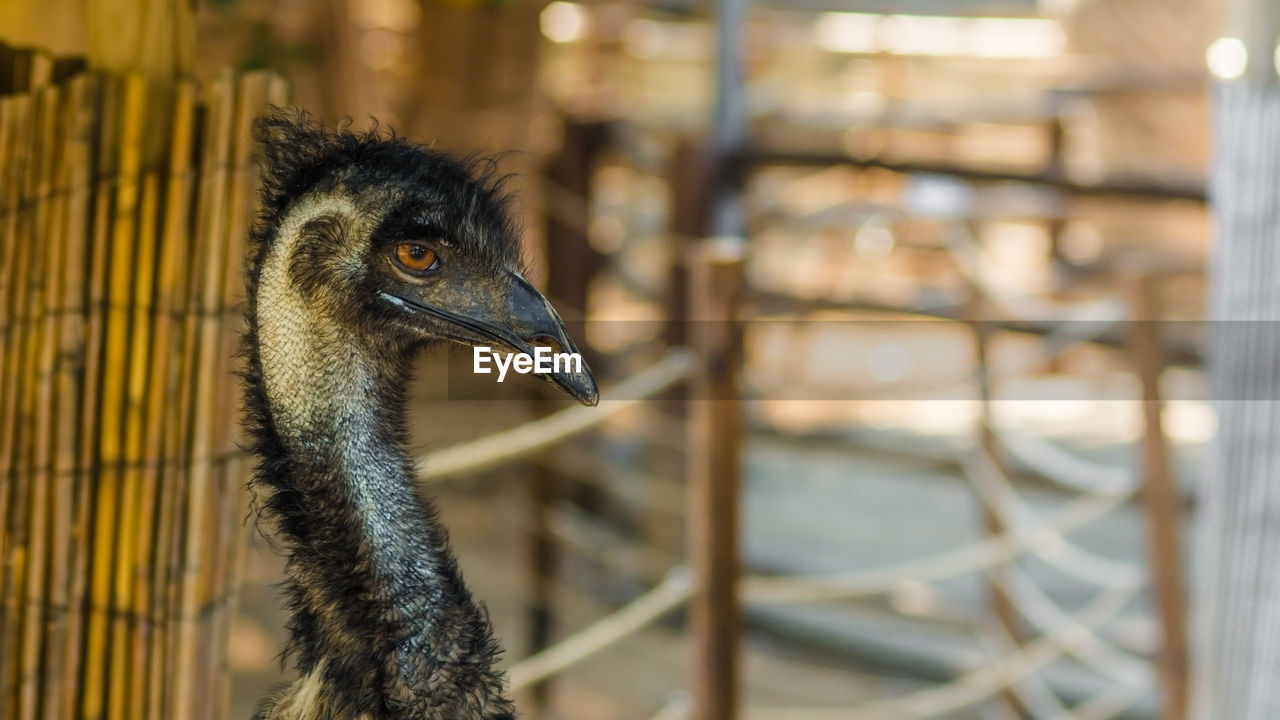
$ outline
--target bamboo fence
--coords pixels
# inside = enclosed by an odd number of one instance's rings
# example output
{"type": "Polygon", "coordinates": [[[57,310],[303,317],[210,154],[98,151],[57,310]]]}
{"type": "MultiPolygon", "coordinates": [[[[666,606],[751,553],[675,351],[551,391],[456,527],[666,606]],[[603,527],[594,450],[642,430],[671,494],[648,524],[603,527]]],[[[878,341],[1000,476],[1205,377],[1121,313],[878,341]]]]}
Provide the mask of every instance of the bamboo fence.
{"type": "Polygon", "coordinates": [[[255,200],[256,174],[248,125],[263,106],[284,101],[284,83],[273,74],[225,72],[209,82],[156,82],[135,75],[88,72],[82,62],[0,44],[0,432],[0,718],[19,720],[199,720],[225,717],[230,696],[223,651],[236,596],[246,509],[243,462],[236,439],[238,387],[233,374],[243,307],[241,259],[255,200]]]}

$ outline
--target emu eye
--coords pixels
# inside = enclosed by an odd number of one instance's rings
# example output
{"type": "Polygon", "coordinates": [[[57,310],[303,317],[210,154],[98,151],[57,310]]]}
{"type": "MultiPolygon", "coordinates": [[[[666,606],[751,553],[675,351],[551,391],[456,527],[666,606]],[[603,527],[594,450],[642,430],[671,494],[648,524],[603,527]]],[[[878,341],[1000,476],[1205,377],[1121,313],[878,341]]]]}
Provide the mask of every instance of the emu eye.
{"type": "Polygon", "coordinates": [[[413,274],[423,274],[436,269],[439,265],[439,259],[437,253],[421,242],[403,242],[394,247],[394,259],[403,269],[413,274]]]}

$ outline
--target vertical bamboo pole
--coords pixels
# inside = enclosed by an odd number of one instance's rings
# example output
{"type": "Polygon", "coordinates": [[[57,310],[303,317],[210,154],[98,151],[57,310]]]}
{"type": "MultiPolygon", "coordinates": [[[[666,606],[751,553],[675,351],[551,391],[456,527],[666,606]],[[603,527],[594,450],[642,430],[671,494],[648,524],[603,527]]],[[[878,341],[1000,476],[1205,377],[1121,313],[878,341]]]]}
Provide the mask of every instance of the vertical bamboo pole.
{"type": "MultiPolygon", "coordinates": [[[[133,300],[133,322],[127,396],[124,477],[132,512],[132,529],[122,537],[128,550],[121,553],[116,579],[116,595],[125,611],[117,612],[115,632],[124,642],[113,645],[113,663],[124,665],[127,687],[110,709],[111,720],[143,717],[148,676],[147,660],[153,628],[150,596],[146,583],[150,575],[156,526],[142,519],[155,517],[156,478],[151,469],[156,463],[156,447],[145,443],[148,432],[147,417],[149,380],[157,371],[155,353],[155,327],[160,319],[155,305],[158,279],[159,230],[162,177],[153,164],[143,174],[139,220],[138,267],[133,300]]],[[[155,108],[156,120],[166,117],[167,103],[159,102],[155,108]]],[[[156,122],[155,132],[159,139],[165,139],[167,122],[156,122]]]]}
{"type": "MultiPolygon", "coordinates": [[[[123,628],[129,645],[116,655],[128,669],[127,702],[117,703],[113,713],[114,718],[140,718],[144,715],[148,675],[148,653],[153,627],[151,599],[147,584],[152,565],[156,526],[144,519],[155,517],[158,479],[153,471],[158,461],[156,454],[158,447],[147,443],[150,378],[157,373],[155,325],[160,321],[160,312],[154,304],[159,280],[158,251],[162,176],[152,167],[143,177],[140,228],[140,251],[146,254],[140,260],[138,280],[135,284],[134,311],[135,332],[133,336],[128,395],[128,418],[125,444],[127,487],[131,488],[135,510],[130,550],[117,577],[117,593],[126,600],[129,621],[123,628]]],[[[165,123],[161,123],[156,135],[164,139],[165,123]]],[[[167,111],[167,102],[155,108],[158,113],[167,111]]]]}
{"type": "MultiPolygon", "coordinates": [[[[26,350],[30,344],[33,286],[38,271],[34,243],[28,235],[30,220],[29,205],[34,146],[33,102],[29,95],[14,97],[15,123],[12,145],[10,176],[13,205],[7,228],[16,246],[12,275],[10,317],[14,326],[4,351],[6,373],[0,395],[0,457],[7,458],[8,466],[3,469],[10,486],[0,502],[0,520],[8,530],[4,565],[0,569],[0,596],[6,606],[0,615],[0,657],[16,659],[19,648],[27,544],[26,499],[30,484],[26,477],[22,452],[25,424],[22,419],[24,388],[29,382],[26,350]]],[[[8,717],[16,717],[19,663],[13,662],[0,669],[0,710],[8,717]]]]}
{"type": "Polygon", "coordinates": [[[227,383],[216,374],[219,366],[216,355],[221,335],[221,296],[225,249],[227,173],[230,162],[234,92],[233,79],[228,72],[206,87],[207,109],[197,210],[197,256],[192,272],[192,300],[187,312],[198,317],[192,345],[187,350],[194,355],[191,430],[186,472],[187,493],[182,511],[184,517],[177,626],[174,689],[169,718],[207,718],[211,710],[211,689],[207,681],[212,640],[201,623],[201,613],[210,598],[210,516],[206,507],[212,487],[213,433],[210,425],[221,421],[214,416],[218,388],[227,383]]]}
{"type": "Polygon", "coordinates": [[[38,507],[48,496],[44,490],[32,486],[37,470],[33,456],[36,439],[32,422],[37,406],[39,378],[38,358],[44,309],[42,301],[46,257],[41,242],[40,220],[44,209],[39,201],[48,142],[45,131],[46,105],[33,95],[28,95],[28,140],[31,144],[19,169],[19,199],[15,228],[18,243],[33,245],[27,250],[22,287],[24,311],[19,315],[18,334],[13,344],[17,384],[10,389],[16,394],[13,426],[6,429],[12,453],[11,473],[15,483],[8,510],[11,549],[7,591],[14,604],[14,613],[7,619],[3,657],[11,659],[8,677],[9,704],[16,718],[23,713],[28,666],[25,646],[33,619],[38,622],[39,609],[31,602],[39,590],[32,583],[38,581],[40,556],[43,546],[39,533],[38,507]]]}
{"type": "MultiPolygon", "coordinates": [[[[105,354],[112,220],[116,174],[119,167],[118,142],[122,86],[115,78],[104,77],[100,89],[100,120],[91,226],[89,274],[85,288],[86,335],[84,379],[79,437],[77,479],[82,489],[77,520],[79,531],[74,547],[72,602],[81,611],[72,615],[69,663],[78,683],[78,691],[64,698],[64,717],[95,717],[88,712],[100,708],[103,685],[101,664],[91,662],[96,648],[105,642],[107,599],[94,596],[102,572],[97,561],[100,526],[104,524],[98,478],[100,434],[103,426],[103,386],[108,364],[105,354]]],[[[110,557],[111,541],[101,542],[103,553],[110,557]]]]}
{"type": "Polygon", "coordinates": [[[1167,441],[1163,431],[1161,413],[1163,406],[1159,380],[1165,363],[1159,337],[1158,311],[1154,297],[1153,277],[1135,273],[1123,279],[1130,310],[1130,328],[1129,347],[1134,369],[1142,386],[1144,430],[1141,442],[1143,475],[1142,500],[1147,522],[1147,548],[1157,614],[1162,632],[1162,645],[1158,659],[1158,667],[1165,694],[1164,720],[1183,720],[1187,714],[1187,653],[1185,619],[1186,598],[1180,530],[1182,511],[1178,490],[1169,466],[1167,441]]]}
{"type": "Polygon", "coordinates": [[[107,288],[106,293],[104,356],[94,516],[91,592],[83,711],[86,720],[104,719],[127,685],[127,667],[113,651],[126,641],[120,610],[127,604],[117,573],[131,558],[130,540],[135,511],[132,488],[126,487],[123,473],[127,375],[130,347],[130,310],[137,258],[137,215],[139,207],[146,91],[145,81],[139,75],[121,78],[119,163],[110,215],[107,288]]]}
{"type": "Polygon", "coordinates": [[[166,657],[170,659],[163,671],[162,718],[188,718],[191,708],[182,705],[178,695],[190,692],[182,678],[190,663],[188,658],[191,633],[183,614],[184,593],[188,583],[186,536],[191,493],[190,482],[197,461],[193,456],[193,437],[196,420],[194,409],[199,386],[200,332],[203,318],[200,311],[202,267],[211,238],[203,218],[212,188],[207,164],[214,155],[214,133],[209,124],[219,122],[224,108],[219,104],[213,109],[207,103],[216,94],[206,83],[196,90],[200,107],[197,124],[200,134],[194,141],[198,160],[191,167],[189,217],[182,219],[182,231],[190,234],[192,241],[185,249],[174,299],[178,315],[181,319],[178,362],[170,382],[177,412],[166,436],[174,491],[165,506],[166,522],[171,533],[164,562],[166,570],[165,595],[166,657]]]}
{"type": "Polygon", "coordinates": [[[63,357],[63,326],[71,322],[65,301],[67,283],[71,279],[67,267],[83,265],[67,256],[75,249],[68,240],[71,167],[69,160],[74,133],[78,130],[74,89],[68,88],[60,97],[53,126],[55,148],[48,202],[48,224],[44,242],[46,257],[45,317],[39,365],[43,374],[41,396],[37,403],[36,431],[40,439],[35,462],[44,475],[36,480],[47,486],[44,577],[42,617],[28,646],[39,648],[35,662],[39,679],[30,689],[31,696],[23,701],[29,717],[51,718],[56,702],[47,688],[61,684],[60,648],[51,647],[53,642],[65,642],[57,635],[65,625],[65,593],[67,582],[66,548],[70,527],[69,517],[70,479],[65,459],[71,456],[67,449],[75,446],[74,426],[62,419],[63,412],[74,420],[74,385],[67,382],[63,357]]]}
{"type": "Polygon", "coordinates": [[[118,439],[119,465],[119,525],[112,583],[112,610],[110,656],[112,670],[108,720],[128,720],[139,715],[140,686],[145,683],[145,668],[139,668],[136,655],[145,644],[140,638],[148,632],[145,615],[135,595],[135,577],[147,563],[147,530],[138,521],[147,516],[142,471],[146,450],[142,444],[145,382],[149,369],[153,296],[156,273],[158,184],[153,147],[164,138],[163,93],[140,79],[131,81],[142,104],[134,123],[138,136],[130,136],[132,157],[119,202],[127,204],[128,219],[122,229],[130,239],[131,286],[117,296],[126,303],[129,322],[125,343],[127,360],[118,368],[122,423],[118,439]]]}
{"type": "Polygon", "coordinates": [[[736,590],[740,573],[739,543],[742,419],[740,388],[742,341],[738,315],[744,257],[741,239],[719,238],[696,246],[690,261],[690,320],[697,326],[689,333],[699,366],[691,383],[688,416],[688,465],[687,544],[694,585],[688,616],[693,646],[690,673],[694,717],[704,720],[732,720],[738,715],[738,655],[741,613],[736,590]]]}
{"type": "MultiPolygon", "coordinates": [[[[6,350],[10,345],[10,338],[16,331],[16,324],[10,310],[13,300],[18,245],[11,225],[16,213],[16,185],[11,176],[16,166],[12,158],[16,150],[12,138],[16,123],[16,101],[12,98],[0,96],[0,182],[0,220],[0,392],[6,388],[6,350]]],[[[0,517],[4,516],[5,503],[3,490],[8,488],[9,477],[8,473],[12,458],[4,442],[0,441],[0,517]]],[[[0,421],[9,419],[4,415],[5,402],[0,401],[0,421]]]]}
{"type": "Polygon", "coordinates": [[[97,128],[97,84],[88,76],[79,76],[69,81],[66,94],[66,128],[63,162],[65,201],[62,205],[63,276],[57,306],[60,312],[56,369],[58,380],[54,421],[58,446],[53,467],[54,481],[51,550],[54,560],[50,575],[50,610],[44,642],[46,648],[43,711],[50,718],[70,718],[63,711],[64,698],[78,692],[78,679],[69,668],[74,624],[80,613],[72,600],[77,579],[73,549],[78,535],[83,532],[76,523],[77,505],[83,505],[81,486],[88,482],[77,475],[77,454],[80,441],[78,418],[82,409],[81,373],[84,366],[84,311],[85,263],[94,155],[94,138],[97,128]]]}
{"type": "Polygon", "coordinates": [[[115,175],[118,164],[115,140],[119,127],[120,85],[107,76],[92,78],[91,101],[95,109],[97,142],[93,149],[95,158],[92,180],[92,197],[88,199],[89,220],[86,253],[90,259],[81,299],[84,315],[83,368],[75,476],[77,488],[74,504],[74,529],[71,547],[72,571],[69,605],[73,610],[69,615],[66,675],[75,685],[61,698],[62,718],[78,718],[87,693],[89,665],[85,653],[91,614],[90,586],[92,578],[98,462],[97,454],[102,405],[101,391],[105,362],[103,351],[105,337],[110,215],[115,175]]]}
{"type": "MultiPolygon", "coordinates": [[[[233,142],[231,153],[232,172],[228,180],[226,254],[223,270],[219,313],[223,323],[219,359],[219,377],[230,378],[241,369],[236,353],[243,333],[243,304],[246,300],[242,271],[252,217],[256,209],[257,166],[253,161],[252,121],[270,103],[282,103],[285,99],[284,86],[278,77],[264,72],[243,75],[238,84],[231,131],[233,142]]],[[[231,615],[236,607],[245,543],[244,524],[235,520],[246,516],[248,511],[242,460],[238,451],[246,442],[237,435],[235,421],[239,392],[236,383],[224,382],[219,389],[216,417],[222,420],[211,428],[215,432],[212,444],[218,457],[219,536],[212,545],[214,577],[211,595],[217,603],[209,628],[215,643],[225,645],[229,636],[231,615]]],[[[230,705],[229,672],[221,665],[214,669],[216,673],[212,705],[214,718],[224,717],[230,705]]]]}
{"type": "Polygon", "coordinates": [[[180,478],[175,471],[181,404],[171,400],[180,396],[177,378],[182,363],[181,318],[189,264],[188,241],[193,182],[192,177],[196,127],[196,86],[187,80],[175,86],[165,192],[155,304],[156,308],[152,363],[147,392],[146,446],[159,449],[147,472],[147,482],[155,485],[155,528],[150,573],[137,579],[150,595],[149,605],[153,631],[147,642],[145,706],[141,716],[146,720],[163,720],[168,661],[169,617],[171,550],[174,543],[175,506],[181,495],[180,478]]]}
{"type": "Polygon", "coordinates": [[[27,469],[18,473],[19,481],[30,485],[27,513],[28,543],[26,563],[25,593],[18,598],[23,607],[20,664],[20,680],[17,719],[34,720],[39,716],[42,648],[41,641],[48,599],[47,590],[49,514],[51,476],[52,432],[49,410],[52,404],[54,331],[56,324],[57,271],[61,260],[52,210],[58,124],[59,93],[56,88],[44,87],[35,93],[35,159],[30,186],[30,241],[36,244],[37,271],[29,329],[31,342],[28,348],[29,379],[25,392],[24,424],[29,428],[23,451],[27,458],[27,469]]]}
{"type": "MultiPolygon", "coordinates": [[[[17,165],[11,160],[15,151],[13,135],[16,128],[17,105],[14,98],[0,97],[0,209],[0,258],[3,262],[0,272],[0,318],[3,322],[0,350],[0,523],[7,523],[10,496],[16,489],[16,480],[13,474],[13,450],[9,436],[12,428],[11,403],[9,350],[16,341],[18,326],[12,308],[17,299],[15,288],[19,278],[18,263],[20,248],[14,228],[17,208],[17,183],[12,179],[17,165]]],[[[0,653],[6,645],[12,616],[17,612],[16,599],[11,599],[7,586],[8,566],[15,551],[13,538],[6,525],[6,532],[0,533],[0,653]]],[[[12,694],[8,667],[0,663],[0,712],[9,712],[15,699],[12,694]]]]}
{"type": "MultiPolygon", "coordinates": [[[[18,281],[18,261],[19,245],[14,227],[17,209],[17,183],[13,177],[17,166],[14,160],[18,104],[14,98],[0,97],[0,523],[6,518],[10,495],[15,485],[12,475],[13,452],[7,438],[12,421],[9,413],[12,394],[10,390],[8,351],[16,337],[18,324],[11,310],[16,299],[15,285],[18,281]]],[[[3,592],[10,549],[10,539],[7,534],[0,534],[0,639],[0,647],[3,647],[9,609],[3,592]]],[[[4,668],[0,667],[0,708],[4,707],[4,668]]]]}
{"type": "Polygon", "coordinates": [[[199,311],[200,265],[209,239],[207,231],[199,229],[201,204],[209,190],[202,164],[210,148],[209,112],[203,101],[208,97],[208,86],[202,85],[196,89],[199,106],[197,128],[200,134],[193,139],[198,160],[191,166],[189,217],[182,219],[182,230],[191,234],[192,241],[185,247],[173,298],[179,323],[179,350],[173,374],[169,380],[176,416],[166,432],[166,453],[170,458],[167,467],[173,489],[164,506],[164,522],[170,535],[165,547],[162,563],[165,573],[164,586],[165,656],[170,659],[162,671],[162,693],[160,716],[166,719],[185,717],[178,708],[178,694],[185,691],[179,678],[180,671],[186,667],[184,640],[189,636],[182,613],[184,583],[186,579],[184,560],[186,554],[184,525],[187,521],[189,481],[193,465],[191,437],[193,433],[201,316],[199,311]]]}

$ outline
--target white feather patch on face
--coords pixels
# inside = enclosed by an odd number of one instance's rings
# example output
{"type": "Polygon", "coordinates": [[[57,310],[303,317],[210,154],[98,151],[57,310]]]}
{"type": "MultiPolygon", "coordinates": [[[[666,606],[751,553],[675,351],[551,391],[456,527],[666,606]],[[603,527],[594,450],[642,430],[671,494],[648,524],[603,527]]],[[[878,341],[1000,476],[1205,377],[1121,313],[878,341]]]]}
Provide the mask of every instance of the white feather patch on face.
{"type": "MultiPolygon", "coordinates": [[[[339,452],[349,474],[355,476],[371,470],[384,471],[393,464],[387,449],[376,448],[371,435],[374,408],[370,407],[374,378],[372,364],[366,354],[374,350],[358,346],[359,340],[301,294],[291,279],[290,268],[307,223],[320,217],[341,217],[344,229],[354,237],[342,258],[328,258],[342,265],[360,261],[363,252],[356,238],[365,238],[378,219],[363,217],[349,198],[333,195],[312,195],[303,199],[288,212],[261,267],[257,301],[258,341],[264,384],[278,434],[293,451],[305,454],[339,452]]],[[[343,298],[342,289],[334,288],[337,298],[343,298]]]]}
{"type": "Polygon", "coordinates": [[[300,200],[286,215],[262,264],[258,281],[257,312],[259,350],[265,386],[277,429],[286,440],[308,435],[320,430],[319,424],[333,421],[333,406],[348,398],[354,399],[361,379],[341,371],[354,369],[329,354],[326,348],[339,337],[339,330],[333,322],[308,305],[291,281],[290,270],[293,254],[308,222],[326,216],[341,216],[353,230],[362,226],[356,207],[347,198],[331,195],[311,195],[300,200]]]}
{"type": "Polygon", "coordinates": [[[363,262],[363,239],[370,234],[380,218],[364,216],[350,199],[334,195],[311,195],[299,201],[286,215],[261,265],[256,302],[258,344],[263,380],[276,431],[290,451],[302,457],[332,458],[339,466],[332,469],[347,480],[372,548],[376,571],[389,577],[403,576],[405,563],[419,564],[423,561],[396,554],[394,540],[410,530],[398,506],[402,502],[395,479],[404,480],[401,450],[378,441],[374,433],[377,409],[373,405],[375,366],[369,354],[380,350],[358,346],[359,340],[300,293],[291,280],[290,267],[307,223],[321,217],[338,216],[351,240],[335,260],[340,268],[363,262]]]}

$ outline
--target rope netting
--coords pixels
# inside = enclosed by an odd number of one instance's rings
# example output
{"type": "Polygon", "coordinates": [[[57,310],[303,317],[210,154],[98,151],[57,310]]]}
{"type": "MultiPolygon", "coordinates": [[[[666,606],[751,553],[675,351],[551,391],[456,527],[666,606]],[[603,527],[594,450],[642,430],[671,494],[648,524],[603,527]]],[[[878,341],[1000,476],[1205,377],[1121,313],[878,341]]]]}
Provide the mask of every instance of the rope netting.
{"type": "MultiPolygon", "coordinates": [[[[1012,647],[952,681],[901,696],[853,706],[800,708],[754,708],[747,715],[760,720],[814,720],[894,717],[915,720],[942,716],[980,702],[1022,682],[1067,654],[1119,684],[1070,709],[1061,707],[1052,717],[1063,720],[1110,717],[1130,706],[1152,686],[1150,664],[1099,637],[1095,630],[1119,613],[1145,585],[1141,567],[1099,556],[1069,541],[1066,536],[1129,503],[1136,487],[1128,471],[1081,460],[1036,437],[1010,431],[999,436],[1020,460],[1080,494],[1052,511],[1039,515],[1024,502],[991,458],[979,450],[962,453],[957,461],[985,505],[997,511],[1007,530],[957,548],[881,568],[844,573],[786,576],[743,576],[739,595],[746,604],[794,604],[832,602],[892,592],[908,583],[935,583],[1000,567],[998,583],[1039,637],[1026,644],[1012,647]],[[1030,554],[1066,573],[1102,587],[1095,600],[1073,615],[1054,603],[1014,562],[1030,554]]],[[[435,481],[513,461],[570,439],[686,380],[693,371],[693,360],[687,352],[677,349],[603,393],[625,399],[602,402],[598,408],[573,407],[513,428],[424,456],[422,480],[435,481]]],[[[677,567],[655,586],[616,611],[509,668],[512,690],[523,689],[564,671],[631,636],[685,603],[695,589],[687,572],[677,567]]],[[[658,714],[663,717],[682,717],[688,703],[674,702],[658,714]]]]}
{"type": "Polygon", "coordinates": [[[887,717],[914,720],[941,717],[986,699],[1046,666],[1086,641],[1081,629],[1092,630],[1118,615],[1138,593],[1139,588],[1110,588],[1102,591],[1079,612],[1072,616],[1073,622],[1063,624],[1009,653],[984,664],[981,668],[964,674],[950,682],[892,698],[850,706],[824,708],[756,708],[747,714],[753,720],[882,720],[887,717]]]}
{"type": "Polygon", "coordinates": [[[661,583],[615,612],[548,648],[513,664],[508,671],[510,686],[513,691],[526,687],[572,666],[638,631],[685,602],[691,594],[692,584],[686,572],[673,570],[661,583]]]}
{"type": "MultiPolygon", "coordinates": [[[[1001,581],[1023,617],[1040,635],[1035,641],[1013,648],[952,681],[902,696],[851,707],[815,708],[756,708],[749,718],[800,720],[835,718],[936,718],[989,698],[1025,679],[1067,654],[1121,684],[1054,716],[1063,719],[1106,718],[1127,707],[1152,685],[1148,663],[1100,638],[1094,630],[1118,614],[1143,587],[1141,572],[1136,567],[1098,556],[1068,542],[1064,536],[1106,515],[1129,501],[1132,493],[1119,493],[1108,487],[1096,488],[1041,516],[1030,510],[987,455],[972,452],[959,459],[967,475],[988,506],[999,509],[1008,530],[961,547],[887,567],[855,572],[783,577],[747,576],[740,581],[741,598],[747,604],[792,604],[829,602],[891,592],[909,582],[938,582],[998,567],[1010,568],[1001,581]],[[1029,554],[1103,587],[1095,600],[1078,613],[1068,614],[1041,591],[1012,561],[1029,554]]],[[[438,478],[467,472],[532,453],[597,426],[602,421],[682,381],[692,369],[690,357],[677,351],[616,386],[628,398],[597,409],[573,408],[502,433],[436,453],[425,462],[444,465],[447,470],[423,473],[426,478],[438,478]],[[486,447],[503,447],[503,455],[495,460],[486,447]]],[[[658,584],[623,607],[536,654],[514,663],[508,671],[513,690],[526,688],[570,668],[638,632],[686,602],[694,589],[686,571],[676,567],[658,584]]],[[[681,717],[680,702],[663,710],[665,717],[681,717]]]]}
{"type": "Polygon", "coordinates": [[[1002,449],[1015,459],[1025,465],[1041,477],[1076,492],[1113,495],[1129,495],[1136,491],[1138,484],[1136,473],[1128,468],[1108,465],[1080,458],[1037,435],[993,424],[992,430],[1002,449]]]}
{"type": "MultiPolygon", "coordinates": [[[[1108,558],[1072,542],[1067,536],[1130,503],[1139,485],[1134,471],[1083,459],[1038,436],[994,425],[991,429],[999,448],[1036,474],[1076,495],[1044,514],[1031,508],[997,463],[981,446],[959,451],[955,460],[984,507],[994,512],[1004,530],[962,546],[885,567],[847,572],[784,576],[743,576],[738,584],[740,601],[750,605],[829,603],[894,592],[910,583],[937,583],[978,573],[1004,594],[1035,636],[1020,643],[1007,636],[999,639],[978,665],[947,682],[893,697],[853,705],[805,707],[753,707],[745,713],[751,720],[846,720],[894,718],[905,720],[945,717],[1010,690],[1036,708],[1035,717],[1056,720],[1100,720],[1119,714],[1149,694],[1154,684],[1151,663],[1103,638],[1098,631],[1122,613],[1146,586],[1146,574],[1140,564],[1108,558]],[[1094,598],[1073,613],[1061,607],[1019,565],[1019,559],[1031,556],[1067,575],[1100,588],[1094,598]],[[1068,655],[1111,685],[1068,708],[1038,674],[1068,655]]],[[[588,431],[692,377],[694,360],[679,348],[601,394],[607,399],[597,408],[576,407],[422,457],[421,479],[433,481],[486,469],[542,451],[588,431]]],[[[637,633],[686,603],[697,589],[688,572],[677,564],[653,587],[620,608],[533,655],[513,663],[508,672],[513,691],[529,687],[565,671],[637,633]]],[[[1012,294],[992,282],[983,249],[966,233],[949,233],[943,245],[974,291],[1018,320],[1054,323],[1045,340],[1051,357],[1108,332],[1124,317],[1124,301],[1114,294],[1086,302],[1058,303],[1012,294]]],[[[608,472],[621,472],[623,464],[575,448],[578,466],[590,467],[592,457],[608,472]]],[[[660,709],[654,718],[686,718],[690,703],[681,695],[660,709]]],[[[563,188],[556,188],[552,204],[579,210],[563,188]]],[[[562,527],[554,537],[574,535],[562,527]]],[[[642,479],[648,475],[636,470],[629,474],[642,479]]],[[[661,562],[663,555],[651,553],[653,562],[661,562]]]]}
{"type": "Polygon", "coordinates": [[[671,351],[659,361],[602,393],[602,397],[617,397],[621,400],[602,400],[597,407],[575,406],[525,424],[431,453],[421,458],[419,478],[425,481],[433,481],[490,468],[542,450],[598,426],[607,420],[642,403],[689,377],[693,368],[692,356],[686,351],[678,349],[671,351]]]}
{"type": "MultiPolygon", "coordinates": [[[[741,583],[741,598],[748,604],[827,602],[892,591],[906,582],[936,582],[1008,563],[1020,555],[1048,546],[1059,547],[1060,535],[1097,519],[1124,502],[1124,498],[1100,496],[1078,498],[1040,521],[1038,527],[1014,526],[1007,532],[953,551],[876,570],[853,573],[784,577],[745,577],[741,583]]],[[[1014,594],[1030,607],[1024,614],[1049,642],[1028,645],[991,661],[991,669],[967,674],[946,685],[966,688],[965,692],[924,692],[897,699],[897,704],[872,703],[866,714],[841,715],[851,709],[761,710],[766,718],[887,717],[927,718],[977,702],[1024,678],[1065,653],[1091,662],[1135,688],[1150,686],[1137,660],[1098,638],[1092,630],[1118,613],[1123,606],[1094,619],[1095,612],[1086,610],[1071,616],[1043,597],[1031,596],[1022,584],[1014,594]],[[874,714],[898,712],[897,707],[926,709],[929,715],[874,714]],[[973,688],[987,690],[974,696],[973,688]]],[[[687,574],[677,567],[660,583],[622,608],[551,647],[514,664],[509,671],[513,689],[523,688],[567,669],[631,635],[687,601],[693,589],[687,574]]],[[[1104,589],[1096,602],[1128,601],[1142,589],[1141,583],[1119,583],[1104,589]]]]}

